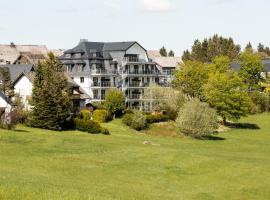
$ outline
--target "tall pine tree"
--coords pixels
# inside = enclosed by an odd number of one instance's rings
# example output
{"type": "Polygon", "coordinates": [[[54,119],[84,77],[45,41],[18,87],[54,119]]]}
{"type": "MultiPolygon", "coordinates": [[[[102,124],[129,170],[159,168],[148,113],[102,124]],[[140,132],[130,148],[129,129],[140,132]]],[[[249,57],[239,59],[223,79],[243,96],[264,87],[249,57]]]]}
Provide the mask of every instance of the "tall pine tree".
{"type": "Polygon", "coordinates": [[[29,122],[31,126],[41,128],[55,130],[61,130],[65,121],[69,117],[70,105],[71,105],[68,92],[68,84],[63,71],[62,70],[62,65],[55,57],[52,53],[49,53],[47,58],[43,61],[38,64],[35,71],[35,76],[33,86],[33,90],[32,99],[31,103],[33,107],[32,111],[32,115],[29,122]]]}

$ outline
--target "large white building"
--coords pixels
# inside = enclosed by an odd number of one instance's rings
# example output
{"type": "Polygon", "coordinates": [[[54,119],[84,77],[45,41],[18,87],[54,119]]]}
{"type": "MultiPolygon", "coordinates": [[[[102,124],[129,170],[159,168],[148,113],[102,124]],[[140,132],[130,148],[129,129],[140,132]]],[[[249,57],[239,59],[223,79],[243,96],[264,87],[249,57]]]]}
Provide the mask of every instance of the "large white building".
{"type": "Polygon", "coordinates": [[[86,40],[81,40],[77,46],[64,52],[60,59],[69,74],[77,84],[84,89],[91,98],[91,102],[103,101],[107,91],[111,88],[117,88],[123,91],[126,97],[126,103],[128,107],[132,108],[149,109],[150,102],[141,98],[144,93],[144,90],[152,84],[165,85],[164,81],[165,77],[160,68],[154,62],[149,59],[147,52],[138,42],[115,42],[111,43],[95,42],[89,42],[86,40]]]}

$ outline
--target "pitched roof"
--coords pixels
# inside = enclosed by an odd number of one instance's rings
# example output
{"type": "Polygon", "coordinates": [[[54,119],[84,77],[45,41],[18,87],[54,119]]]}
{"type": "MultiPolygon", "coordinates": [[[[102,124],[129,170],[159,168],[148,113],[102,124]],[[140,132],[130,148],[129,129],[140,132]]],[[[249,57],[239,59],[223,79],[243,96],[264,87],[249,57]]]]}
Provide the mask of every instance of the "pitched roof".
{"type": "Polygon", "coordinates": [[[34,66],[33,64],[29,64],[27,65],[0,65],[0,67],[7,68],[9,69],[10,75],[11,80],[14,81],[23,73],[28,73],[34,70],[34,66]]]}
{"type": "Polygon", "coordinates": [[[47,47],[44,45],[19,45],[12,44],[8,45],[0,45],[0,64],[6,64],[8,63],[13,64],[21,54],[25,53],[29,55],[29,54],[38,55],[47,55],[48,51],[47,47]]]}
{"type": "Polygon", "coordinates": [[[152,60],[157,63],[159,66],[164,67],[178,67],[178,66],[182,61],[183,60],[179,57],[157,57],[152,60]]]}
{"type": "Polygon", "coordinates": [[[93,56],[90,54],[99,52],[102,56],[103,57],[107,58],[111,58],[108,52],[113,51],[125,51],[129,48],[134,44],[136,43],[135,41],[127,42],[110,42],[106,43],[102,42],[95,42],[81,41],[77,46],[64,52],[65,53],[87,53],[85,54],[89,57],[93,56]]]}
{"type": "Polygon", "coordinates": [[[147,50],[148,57],[153,60],[154,59],[158,57],[162,57],[159,51],[155,50],[149,50],[148,52],[147,50]]]}

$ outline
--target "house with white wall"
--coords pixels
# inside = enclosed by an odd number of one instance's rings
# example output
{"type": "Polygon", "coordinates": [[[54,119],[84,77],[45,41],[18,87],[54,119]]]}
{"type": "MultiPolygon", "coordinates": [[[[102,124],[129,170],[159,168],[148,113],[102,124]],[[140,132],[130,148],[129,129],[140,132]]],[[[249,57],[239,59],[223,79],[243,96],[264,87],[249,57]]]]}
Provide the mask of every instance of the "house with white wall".
{"type": "MultiPolygon", "coordinates": [[[[31,72],[27,73],[23,72],[15,79],[13,83],[14,89],[15,94],[16,94],[20,97],[22,102],[25,106],[25,109],[30,110],[31,108],[30,102],[32,94],[34,78],[34,72],[31,72]]],[[[90,99],[90,98],[83,89],[79,87],[79,85],[74,82],[69,76],[67,73],[64,74],[66,78],[68,83],[68,87],[70,95],[73,105],[74,108],[84,108],[86,104],[88,99],[90,99]]]]}

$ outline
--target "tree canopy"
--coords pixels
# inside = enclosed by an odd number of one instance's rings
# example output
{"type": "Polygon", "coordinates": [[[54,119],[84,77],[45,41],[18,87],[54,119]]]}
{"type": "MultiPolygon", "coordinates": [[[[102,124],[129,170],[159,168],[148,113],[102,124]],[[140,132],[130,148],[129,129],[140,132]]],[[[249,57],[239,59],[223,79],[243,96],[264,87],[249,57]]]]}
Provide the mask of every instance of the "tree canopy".
{"type": "Polygon", "coordinates": [[[52,53],[49,53],[47,58],[43,61],[38,63],[35,70],[35,76],[33,86],[33,91],[31,103],[33,107],[32,110],[32,114],[29,122],[31,126],[41,128],[55,130],[61,130],[66,120],[69,116],[70,107],[71,105],[69,97],[68,88],[68,84],[66,79],[62,70],[62,65],[55,57],[52,53]]]}
{"type": "Polygon", "coordinates": [[[225,124],[227,119],[235,120],[239,118],[248,114],[251,103],[247,92],[246,87],[241,78],[236,73],[231,71],[228,71],[224,73],[217,72],[210,74],[207,83],[203,87],[203,92],[205,100],[209,103],[210,106],[216,109],[218,114],[223,118],[225,124]]]}
{"type": "Polygon", "coordinates": [[[222,36],[214,35],[213,37],[206,39],[205,39],[201,42],[199,39],[195,40],[191,50],[191,52],[188,50],[184,51],[182,58],[183,61],[192,60],[199,61],[204,63],[206,62],[210,62],[216,57],[222,55],[227,56],[232,60],[236,59],[238,56],[241,50],[240,45],[235,44],[232,38],[223,38],[222,36]]]}
{"type": "Polygon", "coordinates": [[[117,89],[112,89],[108,91],[105,97],[105,106],[112,115],[117,116],[122,114],[122,112],[125,108],[125,97],[123,93],[117,89]]]}

